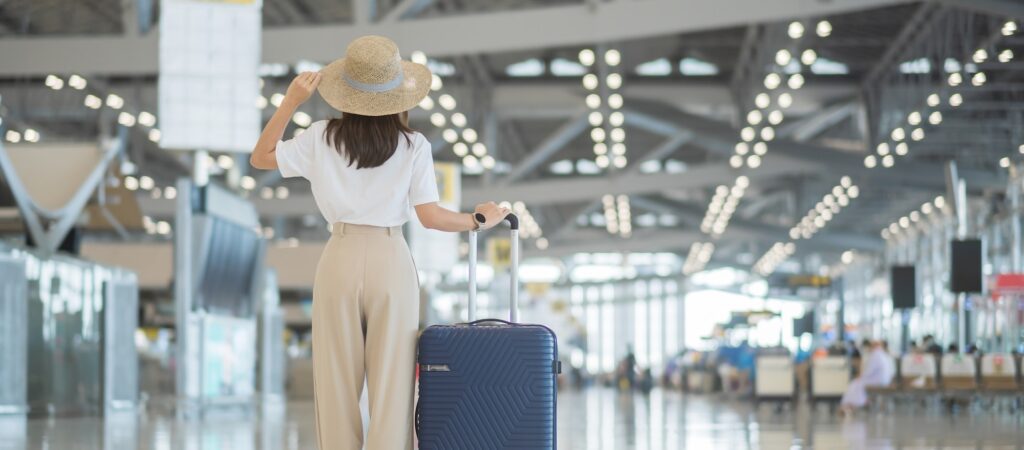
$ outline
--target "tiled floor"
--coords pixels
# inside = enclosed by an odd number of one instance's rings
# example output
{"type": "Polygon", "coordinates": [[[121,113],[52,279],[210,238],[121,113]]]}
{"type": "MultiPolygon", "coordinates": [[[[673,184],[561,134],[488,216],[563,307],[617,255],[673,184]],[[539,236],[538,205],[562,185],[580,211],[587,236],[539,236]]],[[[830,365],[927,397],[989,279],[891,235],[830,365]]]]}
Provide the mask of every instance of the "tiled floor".
{"type": "MultiPolygon", "coordinates": [[[[835,419],[824,407],[813,411],[805,406],[779,413],[767,405],[754,412],[749,403],[724,401],[715,396],[685,396],[676,392],[655,391],[648,395],[623,395],[607,389],[591,389],[587,391],[562,393],[559,406],[559,448],[565,450],[649,449],[654,450],[696,449],[981,449],[1024,449],[1024,416],[1010,413],[948,416],[932,413],[862,415],[848,420],[835,419]]],[[[139,417],[85,418],[38,419],[26,421],[0,419],[0,449],[139,450],[278,450],[313,449],[312,403],[290,403],[286,412],[265,415],[212,417],[199,421],[179,421],[167,414],[152,411],[139,417]]]]}

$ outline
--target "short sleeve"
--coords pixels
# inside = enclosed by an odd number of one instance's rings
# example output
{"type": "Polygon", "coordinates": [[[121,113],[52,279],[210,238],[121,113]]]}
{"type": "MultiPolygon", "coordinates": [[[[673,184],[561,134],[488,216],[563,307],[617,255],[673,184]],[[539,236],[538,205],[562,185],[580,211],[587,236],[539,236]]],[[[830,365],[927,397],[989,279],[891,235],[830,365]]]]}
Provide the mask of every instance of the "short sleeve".
{"type": "Polygon", "coordinates": [[[436,178],[432,156],[432,150],[430,144],[424,136],[420,135],[416,137],[413,160],[412,176],[410,185],[409,198],[410,204],[414,206],[439,201],[439,197],[436,178]]]}
{"type": "Polygon", "coordinates": [[[288,140],[278,142],[275,149],[276,158],[282,177],[288,178],[301,176],[308,179],[314,165],[316,144],[323,136],[324,122],[320,121],[313,124],[298,136],[288,140]]]}

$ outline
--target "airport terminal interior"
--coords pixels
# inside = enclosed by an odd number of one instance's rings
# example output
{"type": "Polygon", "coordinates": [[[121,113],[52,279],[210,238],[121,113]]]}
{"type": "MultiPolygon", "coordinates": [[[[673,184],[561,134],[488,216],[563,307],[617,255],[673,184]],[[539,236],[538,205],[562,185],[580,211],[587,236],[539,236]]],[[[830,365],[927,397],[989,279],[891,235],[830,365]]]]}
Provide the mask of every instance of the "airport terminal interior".
{"type": "MultiPolygon", "coordinates": [[[[393,38],[404,59],[430,68],[429,92],[408,114],[408,125],[430,141],[440,206],[463,213],[492,200],[518,217],[518,231],[505,224],[474,233],[429,230],[412,214],[399,235],[408,243],[419,284],[419,329],[506,331],[527,328],[469,321],[491,317],[547,327],[557,338],[545,401],[550,429],[532,445],[499,443],[520,424],[517,413],[497,413],[484,429],[447,422],[448,444],[433,439],[436,405],[416,406],[418,449],[1024,449],[1024,237],[1024,41],[1024,1],[1005,0],[0,0],[0,450],[338,450],[318,441],[313,362],[314,284],[322,250],[333,233],[308,180],[252,167],[249,154],[298,73],[321,71],[361,35],[393,38]]],[[[342,116],[316,92],[290,115],[282,139],[296,139],[317,122],[342,116]]],[[[424,362],[422,345],[415,376],[417,401],[426,402],[450,366],[424,362]]],[[[512,408],[519,399],[476,394],[487,407],[512,408]]],[[[529,389],[480,381],[481,391],[529,389]]],[[[361,424],[371,416],[364,390],[361,424]]],[[[379,88],[345,77],[354,89],[379,88]]]]}

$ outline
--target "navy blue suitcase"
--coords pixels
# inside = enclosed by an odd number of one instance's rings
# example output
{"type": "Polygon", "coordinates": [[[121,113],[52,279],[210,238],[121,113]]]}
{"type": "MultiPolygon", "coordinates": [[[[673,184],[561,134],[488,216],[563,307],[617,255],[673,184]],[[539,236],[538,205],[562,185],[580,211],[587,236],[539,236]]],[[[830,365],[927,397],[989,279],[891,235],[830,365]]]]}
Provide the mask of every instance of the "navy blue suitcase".
{"type": "MultiPolygon", "coordinates": [[[[420,336],[418,350],[419,378],[419,397],[416,407],[416,429],[420,450],[443,450],[556,449],[556,378],[560,368],[555,334],[548,327],[517,323],[518,279],[518,220],[513,214],[507,218],[512,228],[510,321],[488,319],[453,325],[428,327],[420,336]]],[[[469,309],[470,321],[475,317],[476,277],[476,232],[470,232],[469,309]]]]}

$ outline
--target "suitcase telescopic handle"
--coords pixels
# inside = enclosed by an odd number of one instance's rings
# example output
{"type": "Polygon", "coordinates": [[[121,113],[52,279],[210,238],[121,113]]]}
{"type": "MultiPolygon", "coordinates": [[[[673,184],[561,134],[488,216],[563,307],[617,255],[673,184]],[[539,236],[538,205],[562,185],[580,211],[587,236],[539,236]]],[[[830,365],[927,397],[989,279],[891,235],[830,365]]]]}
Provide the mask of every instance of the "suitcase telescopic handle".
{"type": "MultiPolygon", "coordinates": [[[[509,223],[511,235],[510,256],[510,304],[509,321],[513,323],[518,322],[518,274],[519,252],[519,220],[515,214],[509,213],[504,220],[509,223]]],[[[477,285],[477,239],[478,231],[473,230],[469,232],[468,277],[469,293],[468,306],[468,321],[476,321],[477,285]]],[[[477,222],[484,223],[485,218],[481,214],[476,213],[477,222]]]]}

